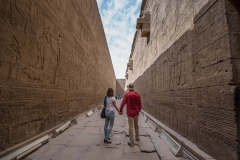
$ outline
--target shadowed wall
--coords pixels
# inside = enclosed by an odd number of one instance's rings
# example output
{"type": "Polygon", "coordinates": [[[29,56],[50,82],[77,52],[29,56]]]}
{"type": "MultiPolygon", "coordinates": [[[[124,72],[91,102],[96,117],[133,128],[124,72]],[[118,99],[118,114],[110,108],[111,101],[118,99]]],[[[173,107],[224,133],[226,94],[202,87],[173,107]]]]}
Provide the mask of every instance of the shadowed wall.
{"type": "Polygon", "coordinates": [[[123,97],[125,93],[124,87],[125,89],[125,84],[126,80],[124,79],[117,79],[116,82],[116,96],[121,95],[119,96],[123,97]]]}
{"type": "Polygon", "coordinates": [[[134,82],[136,91],[140,92],[142,99],[143,109],[162,122],[180,134],[193,142],[201,149],[217,159],[240,159],[238,154],[239,138],[239,96],[240,68],[239,64],[240,48],[240,15],[236,8],[228,0],[207,0],[203,1],[177,0],[162,0],[158,1],[150,0],[143,0],[142,10],[150,12],[150,37],[141,37],[142,29],[137,29],[132,47],[132,52],[129,58],[133,60],[133,70],[127,70],[128,78],[127,82],[134,82]]]}
{"type": "Polygon", "coordinates": [[[0,0],[0,118],[0,152],[8,148],[47,130],[69,120],[82,113],[87,111],[96,106],[103,103],[103,99],[108,87],[116,88],[116,80],[102,24],[97,5],[96,0],[58,0],[0,0]]]}

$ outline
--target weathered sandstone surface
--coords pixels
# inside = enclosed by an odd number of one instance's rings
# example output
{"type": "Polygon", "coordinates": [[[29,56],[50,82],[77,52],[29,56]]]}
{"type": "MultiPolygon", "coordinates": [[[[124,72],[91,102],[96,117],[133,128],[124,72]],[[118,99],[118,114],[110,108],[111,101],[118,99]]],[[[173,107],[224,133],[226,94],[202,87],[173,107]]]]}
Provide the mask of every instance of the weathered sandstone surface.
{"type": "Polygon", "coordinates": [[[0,0],[0,152],[75,117],[76,116],[98,105],[103,103],[103,97],[106,93],[108,87],[116,88],[116,80],[102,24],[97,5],[95,0],[34,0],[0,0]]]}
{"type": "Polygon", "coordinates": [[[134,81],[136,89],[142,95],[143,109],[162,122],[193,142],[201,149],[217,159],[238,159],[240,133],[239,135],[240,127],[239,126],[240,120],[238,111],[240,106],[240,45],[240,15],[238,10],[227,0],[161,0],[157,1],[151,0],[143,0],[140,17],[137,21],[137,30],[134,39],[128,67],[126,75],[127,78],[126,85],[134,81]]]}

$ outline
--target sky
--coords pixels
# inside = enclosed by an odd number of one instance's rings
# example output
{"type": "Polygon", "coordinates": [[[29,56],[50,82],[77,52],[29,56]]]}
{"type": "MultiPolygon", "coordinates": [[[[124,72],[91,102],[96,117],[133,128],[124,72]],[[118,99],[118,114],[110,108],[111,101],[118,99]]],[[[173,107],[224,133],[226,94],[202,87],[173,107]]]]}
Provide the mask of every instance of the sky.
{"type": "Polygon", "coordinates": [[[107,41],[115,73],[117,79],[125,79],[125,74],[127,65],[131,51],[132,44],[134,35],[136,30],[136,21],[139,16],[141,4],[142,0],[97,0],[98,6],[102,21],[107,41]]]}

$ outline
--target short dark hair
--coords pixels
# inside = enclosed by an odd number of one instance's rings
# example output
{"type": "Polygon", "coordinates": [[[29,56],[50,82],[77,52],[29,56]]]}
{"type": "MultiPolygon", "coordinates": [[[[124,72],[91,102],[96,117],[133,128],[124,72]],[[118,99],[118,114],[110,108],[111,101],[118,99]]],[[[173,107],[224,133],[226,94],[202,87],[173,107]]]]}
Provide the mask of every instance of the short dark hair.
{"type": "Polygon", "coordinates": [[[107,92],[107,96],[109,97],[113,96],[114,92],[115,91],[111,88],[109,88],[107,92]]]}

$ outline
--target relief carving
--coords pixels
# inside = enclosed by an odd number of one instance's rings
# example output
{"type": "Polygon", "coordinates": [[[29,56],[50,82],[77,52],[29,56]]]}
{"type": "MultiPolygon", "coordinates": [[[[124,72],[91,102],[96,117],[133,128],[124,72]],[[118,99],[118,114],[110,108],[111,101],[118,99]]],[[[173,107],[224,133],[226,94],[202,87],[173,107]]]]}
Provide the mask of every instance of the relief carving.
{"type": "Polygon", "coordinates": [[[19,65],[18,61],[21,59],[21,55],[20,51],[21,47],[20,48],[18,40],[14,37],[16,36],[12,36],[12,42],[9,46],[9,48],[6,54],[7,55],[11,57],[11,59],[12,60],[8,61],[9,65],[8,78],[17,79],[17,75],[19,71],[19,65]]]}
{"type": "Polygon", "coordinates": [[[0,152],[17,144],[33,137],[69,119],[73,118],[94,107],[101,102],[107,86],[114,86],[114,73],[112,68],[109,68],[110,60],[109,53],[103,31],[97,5],[94,0],[86,0],[74,1],[60,0],[54,1],[48,0],[44,1],[22,0],[0,0],[0,78],[1,82],[0,93],[0,115],[3,119],[0,123],[0,152]],[[66,99],[66,91],[76,91],[80,92],[72,94],[73,101],[66,99]],[[98,94],[88,94],[94,87],[98,88],[98,94]],[[99,81],[98,76],[103,78],[110,81],[99,81]],[[75,9],[71,4],[75,4],[75,9]]]}
{"type": "Polygon", "coordinates": [[[38,23],[40,27],[45,27],[46,25],[45,24],[46,22],[44,21],[46,21],[44,16],[46,15],[44,11],[39,7],[38,6],[36,14],[36,18],[37,22],[35,23],[38,23]]]}
{"type": "Polygon", "coordinates": [[[14,2],[11,2],[11,9],[10,20],[11,24],[15,27],[21,22],[18,21],[21,21],[21,17],[20,14],[22,14],[18,12],[20,11],[18,11],[14,2]]]}
{"type": "Polygon", "coordinates": [[[193,0],[194,6],[194,14],[197,15],[200,11],[210,0],[193,0]]]}
{"type": "Polygon", "coordinates": [[[2,32],[7,32],[9,28],[9,26],[6,21],[4,21],[1,17],[0,19],[0,32],[2,35],[2,32]]]}
{"type": "Polygon", "coordinates": [[[61,12],[65,12],[66,10],[66,6],[67,0],[59,0],[58,3],[58,8],[61,12]]]}

